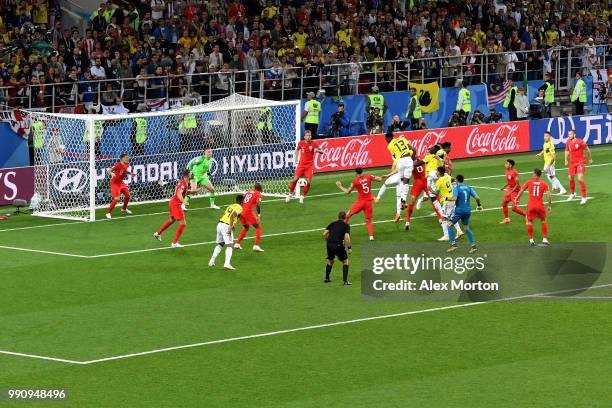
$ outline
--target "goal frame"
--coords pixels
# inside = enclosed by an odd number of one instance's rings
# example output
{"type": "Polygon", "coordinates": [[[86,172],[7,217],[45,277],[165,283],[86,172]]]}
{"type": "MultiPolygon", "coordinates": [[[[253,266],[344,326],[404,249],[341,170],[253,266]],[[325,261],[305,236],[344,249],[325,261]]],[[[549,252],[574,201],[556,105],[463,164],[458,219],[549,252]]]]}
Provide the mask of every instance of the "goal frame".
{"type": "MultiPolygon", "coordinates": [[[[96,205],[96,190],[98,183],[97,179],[95,141],[96,135],[95,122],[110,120],[114,121],[125,120],[132,120],[136,118],[155,118],[178,115],[207,113],[241,111],[246,110],[257,110],[267,107],[276,107],[293,106],[295,113],[295,119],[294,142],[296,147],[301,138],[301,100],[273,101],[265,100],[265,103],[227,106],[210,106],[202,105],[190,107],[186,109],[172,109],[163,111],[119,114],[88,114],[54,113],[39,112],[30,110],[22,110],[26,115],[36,114],[51,118],[76,120],[84,122],[89,138],[87,157],[89,182],[88,201],[88,208],[75,207],[75,211],[80,209],[88,211],[87,217],[82,217],[58,214],[54,212],[34,211],[32,215],[41,217],[92,222],[96,220],[96,209],[105,208],[105,205],[96,205]]],[[[167,201],[169,197],[157,200],[148,200],[131,202],[132,205],[137,205],[157,203],[167,201]]],[[[265,192],[265,196],[285,197],[285,194],[265,192]]],[[[231,194],[235,192],[217,192],[218,196],[231,194]]],[[[49,163],[37,165],[49,167],[49,163]]],[[[206,194],[200,194],[193,197],[202,197],[206,194]]],[[[212,152],[222,149],[218,148],[212,152]]]]}

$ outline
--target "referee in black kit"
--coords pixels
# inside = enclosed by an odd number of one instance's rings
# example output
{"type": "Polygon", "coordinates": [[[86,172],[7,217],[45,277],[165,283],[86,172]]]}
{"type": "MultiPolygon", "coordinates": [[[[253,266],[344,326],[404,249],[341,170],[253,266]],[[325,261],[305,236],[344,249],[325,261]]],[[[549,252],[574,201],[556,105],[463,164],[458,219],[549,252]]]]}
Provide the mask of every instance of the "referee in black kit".
{"type": "Polygon", "coordinates": [[[327,243],[327,259],[325,283],[331,282],[330,276],[335,258],[336,256],[343,264],[343,281],[346,286],[351,285],[351,283],[348,279],[349,265],[348,255],[352,252],[351,246],[350,227],[345,221],[346,213],[342,210],[338,215],[338,220],[328,225],[323,234],[323,236],[327,243]]]}

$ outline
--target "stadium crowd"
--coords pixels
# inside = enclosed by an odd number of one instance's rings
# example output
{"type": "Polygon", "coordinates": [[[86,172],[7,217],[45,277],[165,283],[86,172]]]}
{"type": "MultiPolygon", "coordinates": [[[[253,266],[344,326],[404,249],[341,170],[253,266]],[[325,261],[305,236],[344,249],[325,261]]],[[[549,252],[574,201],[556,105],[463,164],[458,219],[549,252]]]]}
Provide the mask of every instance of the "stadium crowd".
{"type": "Polygon", "coordinates": [[[293,99],[322,86],[328,95],[368,93],[374,80],[381,91],[408,90],[408,81],[443,79],[440,86],[454,86],[458,77],[470,84],[480,83],[486,67],[485,82],[502,82],[507,74],[541,80],[542,73],[552,71],[551,60],[566,55],[571,47],[579,46],[562,68],[571,70],[573,57],[577,66],[587,69],[604,65],[606,57],[605,46],[611,42],[608,3],[595,0],[477,0],[422,2],[411,0],[332,0],[314,1],[292,0],[147,0],[131,1],[115,0],[102,3],[91,16],[88,29],[84,32],[63,25],[58,0],[0,0],[0,46],[0,103],[10,107],[47,108],[51,106],[73,106],[81,102],[88,111],[100,104],[115,104],[121,100],[129,111],[144,109],[144,99],[178,98],[188,95],[224,96],[233,89],[239,92],[249,87],[254,95],[277,99],[293,99]],[[94,80],[115,79],[102,85],[94,80]],[[263,83],[264,95],[259,95],[260,79],[263,83]],[[262,74],[248,75],[260,70],[262,74]]]}

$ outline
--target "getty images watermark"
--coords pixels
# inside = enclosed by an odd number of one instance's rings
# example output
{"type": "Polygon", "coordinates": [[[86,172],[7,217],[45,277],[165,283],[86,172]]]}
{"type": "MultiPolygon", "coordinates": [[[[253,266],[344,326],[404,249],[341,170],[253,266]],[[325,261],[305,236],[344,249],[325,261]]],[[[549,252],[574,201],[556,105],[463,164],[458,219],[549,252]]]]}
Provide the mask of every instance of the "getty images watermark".
{"type": "Polygon", "coordinates": [[[582,243],[558,244],[553,247],[533,247],[523,244],[480,244],[478,253],[470,254],[465,251],[446,252],[446,246],[437,243],[421,244],[399,242],[395,243],[367,243],[362,246],[361,273],[362,296],[368,299],[454,301],[486,301],[512,298],[525,299],[566,298],[597,289],[607,289],[612,301],[612,274],[606,260],[609,245],[605,243],[582,243]]]}

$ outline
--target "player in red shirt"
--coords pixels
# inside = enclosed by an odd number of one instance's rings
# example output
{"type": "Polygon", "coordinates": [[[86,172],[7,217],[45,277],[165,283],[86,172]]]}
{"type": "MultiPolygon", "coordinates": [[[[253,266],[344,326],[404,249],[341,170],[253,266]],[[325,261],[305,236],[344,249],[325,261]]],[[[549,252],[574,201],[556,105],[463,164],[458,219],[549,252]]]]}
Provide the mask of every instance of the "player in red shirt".
{"type": "Polygon", "coordinates": [[[533,220],[537,218],[541,220],[542,236],[543,234],[542,246],[548,246],[549,244],[547,237],[548,233],[546,218],[547,212],[551,213],[551,196],[549,187],[547,183],[540,179],[542,171],[536,168],[534,171],[534,177],[526,182],[519,191],[516,196],[515,201],[519,201],[521,196],[525,190],[528,190],[529,195],[526,218],[528,234],[531,246],[536,246],[533,237],[533,220]],[[547,203],[545,209],[543,201],[544,194],[546,195],[547,203]]]}
{"type": "Polygon", "coordinates": [[[576,197],[575,190],[575,178],[576,174],[580,184],[582,198],[581,199],[580,204],[586,204],[587,200],[587,194],[586,185],[584,179],[584,175],[586,171],[586,162],[584,152],[586,151],[588,158],[589,164],[593,163],[591,152],[587,144],[581,139],[577,138],[575,130],[569,130],[568,139],[566,143],[565,158],[565,165],[569,165],[568,170],[570,189],[570,196],[568,197],[568,201],[572,200],[576,197]]]}
{"type": "Polygon", "coordinates": [[[508,210],[508,203],[511,203],[512,207],[512,211],[524,217],[526,216],[525,212],[518,207],[520,200],[516,200],[517,194],[521,187],[519,179],[519,172],[514,168],[515,164],[514,160],[508,159],[505,163],[505,172],[506,184],[500,188],[500,192],[506,190],[503,196],[502,209],[503,209],[504,219],[499,224],[509,224],[510,220],[508,210]]]}
{"type": "Polygon", "coordinates": [[[154,233],[154,237],[161,242],[161,234],[171,225],[176,221],[180,222],[171,245],[174,248],[183,246],[178,241],[186,225],[184,211],[181,206],[184,202],[186,195],[195,193],[196,191],[189,190],[189,181],[191,177],[191,172],[185,169],[182,180],[177,185],[173,196],[169,202],[169,219],[154,233]]]}
{"type": "Polygon", "coordinates": [[[111,219],[112,217],[112,212],[118,201],[121,193],[123,193],[124,199],[121,211],[128,214],[133,213],[127,208],[130,198],[129,189],[127,185],[124,181],[124,179],[128,174],[134,176],[137,174],[128,171],[129,167],[129,156],[125,153],[120,156],[120,160],[111,168],[106,171],[112,175],[110,183],[111,195],[113,199],[106,213],[106,218],[111,219]]]}
{"type": "Polygon", "coordinates": [[[307,183],[303,189],[300,198],[300,203],[303,203],[305,197],[309,190],[314,172],[314,158],[316,153],[324,153],[319,147],[317,142],[312,140],[312,135],[310,130],[305,131],[304,139],[298,143],[295,152],[295,157],[298,164],[293,178],[290,184],[289,194],[286,198],[286,202],[289,202],[293,197],[298,180],[302,177],[306,178],[307,183]],[[299,161],[298,158],[298,152],[299,154],[299,161]]]}
{"type": "Polygon", "coordinates": [[[234,246],[235,249],[242,249],[241,243],[252,225],[255,229],[255,238],[253,247],[253,251],[258,252],[265,252],[260,246],[262,231],[260,223],[260,204],[262,200],[262,187],[260,183],[256,183],[251,190],[244,194],[244,200],[242,204],[242,208],[243,210],[240,216],[240,223],[242,224],[243,228],[234,246]],[[254,209],[257,209],[257,215],[255,214],[254,209]]]}
{"type": "Polygon", "coordinates": [[[414,162],[414,168],[412,173],[413,177],[413,185],[410,191],[410,196],[408,205],[406,213],[406,219],[405,230],[409,232],[410,226],[410,221],[415,205],[416,201],[421,194],[422,193],[427,193],[427,179],[426,168],[425,163],[421,160],[413,156],[414,162]]]}
{"type": "Polygon", "coordinates": [[[344,188],[341,182],[337,180],[336,185],[346,194],[348,194],[355,189],[358,191],[358,199],[351,207],[344,220],[348,223],[351,216],[364,210],[364,215],[366,220],[366,224],[369,234],[369,239],[374,240],[372,221],[373,211],[372,202],[373,200],[371,184],[372,180],[379,181],[383,181],[382,177],[371,175],[363,175],[363,169],[359,167],[355,169],[357,176],[352,182],[350,188],[344,188]]]}

